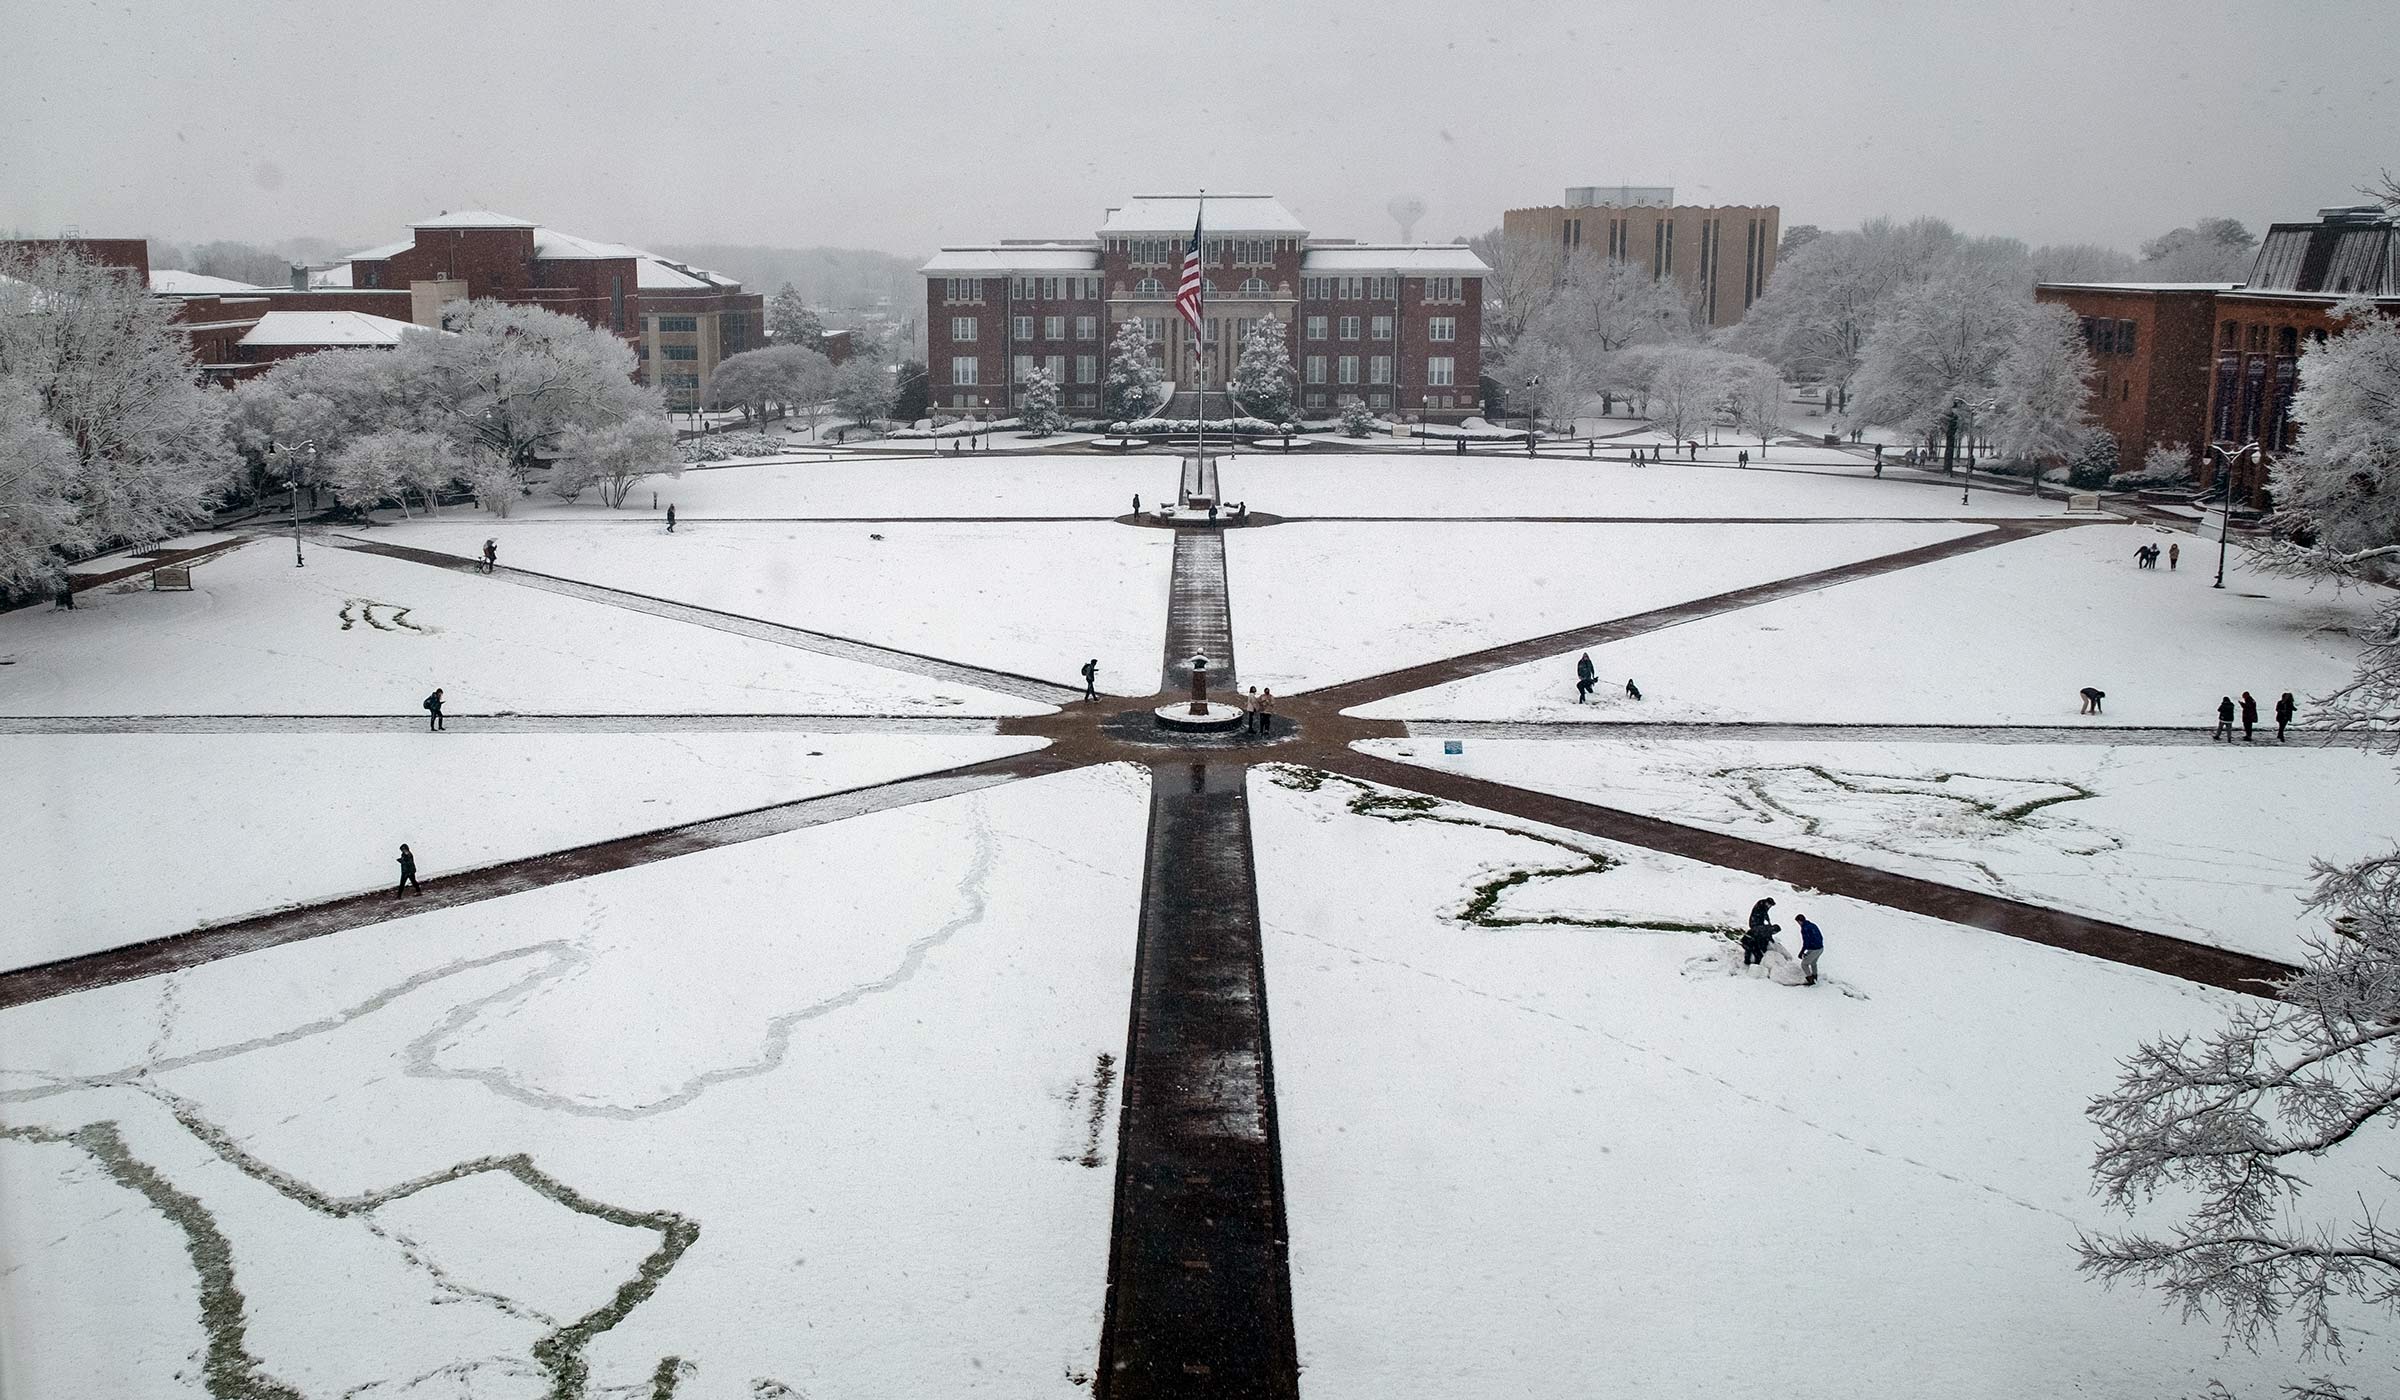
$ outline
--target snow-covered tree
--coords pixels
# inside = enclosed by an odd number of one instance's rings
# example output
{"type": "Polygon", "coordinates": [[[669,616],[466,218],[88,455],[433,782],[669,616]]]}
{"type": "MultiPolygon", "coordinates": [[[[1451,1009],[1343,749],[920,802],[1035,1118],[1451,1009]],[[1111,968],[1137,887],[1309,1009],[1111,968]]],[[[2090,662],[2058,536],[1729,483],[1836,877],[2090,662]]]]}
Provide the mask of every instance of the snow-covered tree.
{"type": "Polygon", "coordinates": [[[888,417],[892,410],[897,392],[893,374],[878,362],[854,359],[839,367],[835,374],[832,402],[834,411],[856,423],[871,424],[888,417]]]}
{"type": "Polygon", "coordinates": [[[612,509],[621,507],[638,480],[660,473],[679,478],[684,465],[676,450],[673,430],[662,416],[646,414],[599,426],[577,425],[566,430],[561,439],[560,464],[572,474],[587,478],[598,488],[602,502],[612,509]]]}
{"type": "Polygon", "coordinates": [[[360,511],[370,510],[387,499],[398,501],[405,516],[407,512],[402,490],[410,459],[426,440],[443,441],[425,434],[403,430],[389,430],[358,435],[343,442],[329,454],[320,445],[321,480],[341,505],[360,511]]]}
{"type": "MultiPolygon", "coordinates": [[[[171,323],[172,308],[129,275],[60,250],[11,253],[0,247],[0,381],[17,385],[72,454],[72,473],[62,489],[73,513],[69,537],[92,547],[153,542],[205,520],[213,498],[234,476],[237,459],[225,433],[226,397],[199,384],[185,334],[171,323]]],[[[47,467],[22,479],[19,490],[50,489],[59,483],[47,467]]]]}
{"type": "Polygon", "coordinates": [[[1780,430],[1784,407],[1784,384],[1776,367],[1752,356],[1727,354],[1721,362],[1724,403],[1735,429],[1759,440],[1759,460],[1764,461],[1773,434],[1780,430]]]}
{"type": "Polygon", "coordinates": [[[1029,437],[1044,437],[1056,432],[1065,421],[1059,387],[1046,370],[1035,368],[1019,387],[1017,414],[1023,429],[1029,437]]]}
{"type": "Polygon", "coordinates": [[[2092,363],[2074,314],[2061,305],[2038,305],[2025,314],[1994,375],[1995,410],[1986,423],[1995,447],[2004,456],[2033,464],[2038,473],[2045,465],[2067,459],[2085,446],[2095,427],[2089,408],[2092,363]]]}
{"type": "Polygon", "coordinates": [[[1375,418],[1363,400],[1355,395],[1347,395],[1342,398],[1338,406],[1339,419],[1345,436],[1362,439],[1370,436],[1374,428],[1375,418]]]}
{"type": "Polygon", "coordinates": [[[710,374],[706,394],[707,406],[718,409],[739,408],[747,418],[763,422],[769,402],[780,400],[780,384],[771,360],[772,350],[764,349],[739,353],[722,359],[710,374]]]}
{"type": "Polygon", "coordinates": [[[2302,351],[2292,417],[2302,426],[2298,446],[2275,463],[2270,472],[2277,538],[2293,553],[2289,562],[2307,571],[2354,577],[2373,564],[2400,565],[2400,318],[2380,314],[2372,302],[2356,298],[2335,308],[2339,333],[2302,351]]]}
{"type": "Polygon", "coordinates": [[[386,430],[422,427],[421,404],[409,400],[393,373],[387,352],[379,350],[331,350],[280,361],[261,376],[241,382],[233,391],[228,429],[236,449],[253,458],[264,459],[271,445],[315,441],[322,458],[329,458],[353,437],[386,430]]]}
{"type": "Polygon", "coordinates": [[[787,281],[769,298],[766,309],[768,335],[775,346],[803,348],[821,350],[824,330],[821,318],[807,305],[803,296],[793,284],[787,281]]]}
{"type": "Polygon", "coordinates": [[[1164,375],[1153,358],[1152,346],[1138,319],[1128,319],[1119,327],[1111,342],[1103,389],[1105,414],[1118,421],[1147,417],[1156,408],[1164,375]]]}
{"type": "Polygon", "coordinates": [[[12,379],[0,378],[0,598],[53,588],[63,576],[63,555],[87,546],[91,539],[78,517],[72,495],[76,465],[73,447],[45,418],[31,388],[12,379]]]}
{"type": "Polygon", "coordinates": [[[1823,234],[1782,256],[1766,290],[1732,332],[1729,348],[1766,358],[1796,382],[1818,381],[1845,392],[1859,366],[1868,337],[1903,288],[1923,279],[1940,259],[1959,252],[1964,242],[1945,222],[1927,219],[1901,224],[1875,219],[1856,229],[1823,234]]]}
{"type": "Polygon", "coordinates": [[[2247,279],[2258,241],[2239,220],[2223,217],[2204,217],[2146,242],[2142,248],[2141,275],[2154,280],[2184,282],[2239,282],[2247,279]]]}
{"type": "Polygon", "coordinates": [[[897,366],[893,376],[897,389],[895,401],[891,413],[903,422],[912,423],[927,415],[930,405],[929,368],[921,361],[904,361],[897,366]]]}
{"type": "Polygon", "coordinates": [[[1287,347],[1285,324],[1269,316],[1258,319],[1245,336],[1229,389],[1237,406],[1250,416],[1272,422],[1285,422],[1292,414],[1295,377],[1287,347]]]}
{"type": "Polygon", "coordinates": [[[635,382],[634,352],[623,340],[580,320],[538,308],[478,300],[447,309],[444,323],[455,335],[407,335],[383,360],[399,398],[420,405],[420,421],[494,457],[522,485],[544,457],[556,455],[569,428],[598,428],[640,417],[664,414],[659,390],[635,382]]]}
{"type": "Polygon", "coordinates": [[[1547,328],[1535,328],[1519,338],[1508,355],[1491,370],[1494,380],[1504,389],[1511,407],[1551,423],[1570,421],[1594,391],[1596,379],[1590,359],[1554,336],[1547,328]]]}
{"type": "Polygon", "coordinates": [[[1993,399],[1999,366],[2032,308],[2029,285],[2001,266],[1967,257],[1952,257],[1926,279],[1902,289],[1868,337],[1856,378],[1856,412],[1863,420],[1928,435],[1962,410],[1978,414],[1993,399]]]}
{"type": "Polygon", "coordinates": [[[1555,293],[1563,273],[1563,251],[1554,240],[1494,228],[1468,242],[1471,249],[1493,272],[1484,282],[1486,299],[1481,320],[1485,358],[1496,363],[1516,342],[1555,293]]]}
{"type": "Polygon", "coordinates": [[[1714,419],[1725,398],[1728,355],[1693,346],[1664,346],[1648,351],[1645,384],[1652,423],[1674,440],[1692,440],[1714,419]]]}
{"type": "Polygon", "coordinates": [[[1606,257],[1587,247],[1569,257],[1556,291],[1529,323],[1528,334],[1539,334],[1584,356],[1589,370],[1596,373],[1605,357],[1637,344],[1662,343],[1691,337],[1691,312],[1670,278],[1654,277],[1636,262],[1606,257]]]}
{"type": "Polygon", "coordinates": [[[2117,249],[2090,243],[2044,245],[2034,250],[2029,259],[2036,282],[2107,282],[2133,280],[2140,274],[2140,263],[2134,256],[2117,249]]]}

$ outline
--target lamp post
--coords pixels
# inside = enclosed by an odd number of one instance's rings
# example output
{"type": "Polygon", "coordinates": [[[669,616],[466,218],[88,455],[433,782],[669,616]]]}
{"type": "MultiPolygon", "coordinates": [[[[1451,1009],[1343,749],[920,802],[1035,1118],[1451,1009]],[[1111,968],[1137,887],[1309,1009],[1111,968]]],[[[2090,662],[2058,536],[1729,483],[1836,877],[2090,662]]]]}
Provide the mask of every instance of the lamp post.
{"type": "Polygon", "coordinates": [[[2251,442],[2229,453],[2222,447],[2211,443],[2205,450],[2215,458],[2224,483],[2224,497],[2218,527],[2220,554],[2214,588],[2223,589],[2230,531],[2230,513],[2233,495],[2233,468],[2245,458],[2264,458],[2260,443],[2251,442]]]}
{"type": "Polygon", "coordinates": [[[1541,376],[1535,375],[1528,378],[1523,387],[1526,394],[1527,444],[1527,454],[1529,458],[1536,456],[1535,421],[1535,404],[1542,381],[1541,376]]]}
{"type": "Polygon", "coordinates": [[[292,523],[295,551],[295,567],[306,567],[302,546],[300,502],[299,492],[302,482],[299,469],[292,464],[292,453],[304,451],[308,454],[309,468],[312,475],[318,452],[317,444],[312,439],[298,445],[282,444],[270,438],[267,452],[283,458],[287,471],[292,498],[292,523]]]}

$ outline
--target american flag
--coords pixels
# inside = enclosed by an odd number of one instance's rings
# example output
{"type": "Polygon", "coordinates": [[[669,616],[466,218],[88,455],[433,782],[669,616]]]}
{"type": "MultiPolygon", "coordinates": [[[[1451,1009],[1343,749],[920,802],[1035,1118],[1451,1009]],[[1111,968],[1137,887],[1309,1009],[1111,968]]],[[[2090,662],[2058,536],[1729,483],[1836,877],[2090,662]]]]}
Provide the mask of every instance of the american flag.
{"type": "Polygon", "coordinates": [[[1194,232],[1184,261],[1175,304],[1190,326],[1194,340],[1200,341],[1203,331],[1201,249],[1201,217],[1196,214],[1194,232]]]}

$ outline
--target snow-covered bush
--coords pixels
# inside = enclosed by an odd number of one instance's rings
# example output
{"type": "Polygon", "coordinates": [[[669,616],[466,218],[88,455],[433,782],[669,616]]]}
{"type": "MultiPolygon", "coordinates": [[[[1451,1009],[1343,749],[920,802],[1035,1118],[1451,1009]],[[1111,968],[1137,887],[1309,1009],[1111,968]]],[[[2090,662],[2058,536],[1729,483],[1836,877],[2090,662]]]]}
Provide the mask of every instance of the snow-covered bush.
{"type": "Polygon", "coordinates": [[[1524,441],[1527,432],[1521,428],[1496,427],[1480,418],[1470,418],[1457,425],[1436,424],[1430,423],[1419,425],[1414,430],[1417,436],[1445,441],[1459,439],[1478,441],[1524,441]]]}
{"type": "Polygon", "coordinates": [[[1277,420],[1287,419],[1293,404],[1294,375],[1286,343],[1286,325],[1270,316],[1257,320],[1244,340],[1229,390],[1234,400],[1248,415],[1277,420]]]}
{"type": "Polygon", "coordinates": [[[2139,471],[2120,474],[2111,478],[2109,485],[2112,489],[2131,490],[2189,485],[2192,480],[2191,449],[2183,444],[2160,444],[2149,447],[2139,471]]]}
{"type": "Polygon", "coordinates": [[[960,419],[927,428],[901,428],[893,430],[883,436],[895,439],[949,439],[967,437],[987,432],[1020,430],[1024,425],[1022,420],[1016,417],[994,420],[960,419]]]}
{"type": "Polygon", "coordinates": [[[1134,419],[1152,412],[1159,405],[1164,378],[1152,355],[1152,346],[1138,319],[1128,319],[1119,327],[1110,344],[1104,382],[1103,401],[1110,417],[1134,419]]]}
{"type": "Polygon", "coordinates": [[[728,459],[778,455],[789,451],[789,445],[780,439],[754,432],[714,433],[703,437],[685,440],[678,444],[677,453],[686,463],[701,463],[728,459]]]}
{"type": "Polygon", "coordinates": [[[1298,424],[1270,422],[1259,418],[1244,416],[1235,418],[1206,420],[1143,418],[1112,423],[1108,430],[1111,434],[1121,436],[1161,436],[1191,434],[1201,432],[1259,436],[1278,436],[1299,431],[1298,424]]]}
{"type": "Polygon", "coordinates": [[[1036,368],[1022,385],[1019,398],[1020,418],[1025,434],[1034,437],[1046,437],[1056,432],[1064,420],[1060,391],[1057,384],[1046,371],[1036,368]]]}
{"type": "Polygon", "coordinates": [[[2107,432],[2093,432],[2081,452],[2070,464],[2067,483],[2077,490],[2095,490],[2106,486],[2118,471],[2120,460],[2115,437],[2107,432]]]}
{"type": "Polygon", "coordinates": [[[1347,396],[1341,400],[1339,420],[1344,435],[1353,438],[1366,438],[1373,430],[1376,419],[1361,399],[1356,396],[1347,396]]]}

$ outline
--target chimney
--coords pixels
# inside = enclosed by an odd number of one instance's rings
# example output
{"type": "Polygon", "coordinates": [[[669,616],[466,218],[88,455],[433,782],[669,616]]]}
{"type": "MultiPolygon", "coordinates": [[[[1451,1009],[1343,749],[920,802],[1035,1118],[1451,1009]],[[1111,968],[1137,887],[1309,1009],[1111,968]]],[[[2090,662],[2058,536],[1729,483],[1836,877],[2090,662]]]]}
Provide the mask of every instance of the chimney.
{"type": "Polygon", "coordinates": [[[309,269],[306,265],[292,262],[289,266],[289,279],[290,289],[296,291],[306,291],[309,285],[309,269]]]}

